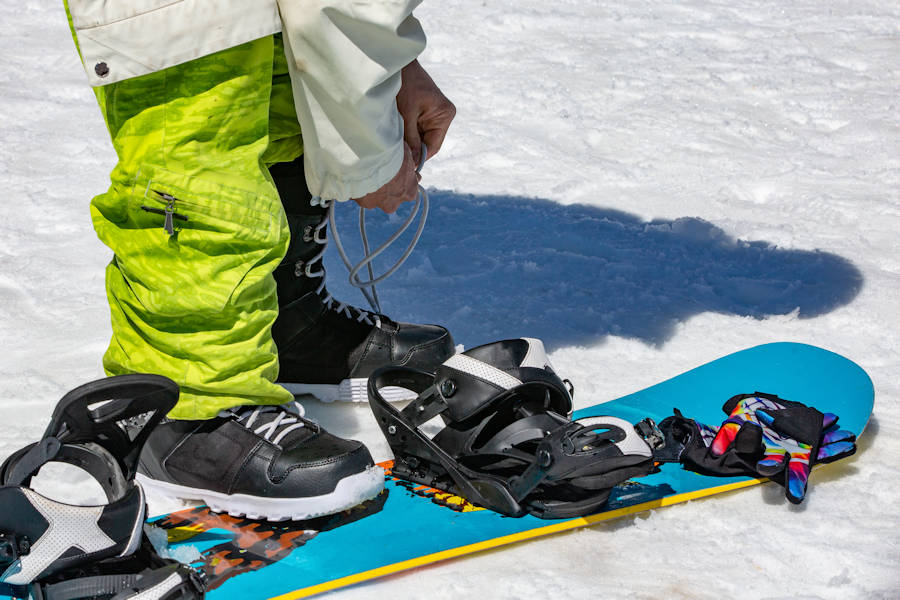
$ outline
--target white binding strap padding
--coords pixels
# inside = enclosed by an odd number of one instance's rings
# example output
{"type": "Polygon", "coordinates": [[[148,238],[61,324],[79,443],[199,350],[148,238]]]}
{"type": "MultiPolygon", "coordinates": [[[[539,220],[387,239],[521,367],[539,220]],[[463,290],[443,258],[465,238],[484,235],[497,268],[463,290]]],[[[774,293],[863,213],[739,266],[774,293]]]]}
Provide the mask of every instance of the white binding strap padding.
{"type": "Polygon", "coordinates": [[[507,390],[522,385],[522,381],[495,367],[489,364],[466,355],[462,354],[456,354],[444,362],[444,366],[457,370],[507,390]]]}
{"type": "Polygon", "coordinates": [[[585,427],[590,429],[617,428],[622,430],[625,434],[625,439],[614,443],[624,455],[633,455],[644,456],[648,458],[652,457],[652,451],[648,444],[636,432],[633,425],[627,421],[623,419],[610,416],[598,416],[578,419],[577,422],[585,427]]]}
{"type": "Polygon", "coordinates": [[[544,369],[550,365],[543,343],[540,339],[532,338],[520,338],[528,343],[528,351],[520,366],[544,369]]]}
{"type": "Polygon", "coordinates": [[[47,522],[49,526],[38,539],[32,542],[30,553],[19,558],[19,571],[10,573],[16,566],[15,562],[0,579],[10,584],[21,585],[31,583],[40,573],[72,547],[76,547],[86,554],[100,551],[112,546],[116,543],[101,529],[98,523],[105,506],[75,506],[53,501],[27,488],[21,489],[28,500],[47,522]]]}

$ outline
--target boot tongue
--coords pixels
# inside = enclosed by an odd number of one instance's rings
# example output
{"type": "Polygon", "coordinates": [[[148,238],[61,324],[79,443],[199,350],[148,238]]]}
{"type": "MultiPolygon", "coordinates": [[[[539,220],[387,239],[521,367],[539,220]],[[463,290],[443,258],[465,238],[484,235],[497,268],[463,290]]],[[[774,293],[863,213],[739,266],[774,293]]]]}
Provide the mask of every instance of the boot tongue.
{"type": "Polygon", "coordinates": [[[265,439],[283,448],[288,448],[308,438],[318,432],[318,426],[314,423],[303,418],[304,412],[303,406],[296,401],[281,405],[244,406],[230,412],[238,422],[265,439]]]}

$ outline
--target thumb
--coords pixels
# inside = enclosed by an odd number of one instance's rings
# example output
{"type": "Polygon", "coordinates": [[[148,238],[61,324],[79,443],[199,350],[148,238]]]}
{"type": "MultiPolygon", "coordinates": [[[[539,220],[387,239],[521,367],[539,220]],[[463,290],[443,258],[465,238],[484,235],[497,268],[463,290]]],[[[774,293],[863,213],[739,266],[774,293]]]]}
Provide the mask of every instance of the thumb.
{"type": "Polygon", "coordinates": [[[733,441],[740,427],[737,423],[726,421],[719,429],[709,448],[710,453],[714,456],[718,457],[725,453],[733,441]]]}
{"type": "Polygon", "coordinates": [[[757,454],[763,447],[763,441],[762,429],[757,423],[750,421],[746,421],[740,428],[736,435],[734,441],[734,447],[737,452],[743,454],[757,454]]]}

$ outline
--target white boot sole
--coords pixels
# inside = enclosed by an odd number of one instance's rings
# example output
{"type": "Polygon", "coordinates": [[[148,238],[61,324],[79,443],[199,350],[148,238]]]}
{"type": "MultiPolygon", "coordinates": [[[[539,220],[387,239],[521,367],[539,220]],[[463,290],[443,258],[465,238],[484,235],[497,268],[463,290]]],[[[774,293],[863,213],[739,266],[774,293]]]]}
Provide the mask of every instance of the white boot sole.
{"type": "Polygon", "coordinates": [[[145,489],[180,499],[202,501],[213,511],[228,514],[235,517],[246,517],[250,519],[263,519],[271,521],[302,520],[337,513],[354,507],[377,496],[384,489],[384,470],[377,466],[371,466],[361,473],[345,477],[338,482],[333,492],[318,496],[294,498],[271,498],[240,494],[227,494],[154,480],[141,474],[136,474],[136,479],[145,489]]]}
{"type": "MultiPolygon", "coordinates": [[[[282,383],[278,384],[297,396],[311,395],[323,402],[329,403],[336,402],[368,402],[367,378],[344,379],[340,384],[312,384],[282,383]]],[[[381,393],[385,400],[392,402],[397,402],[413,400],[418,396],[415,392],[399,387],[390,386],[380,389],[381,393]]]]}

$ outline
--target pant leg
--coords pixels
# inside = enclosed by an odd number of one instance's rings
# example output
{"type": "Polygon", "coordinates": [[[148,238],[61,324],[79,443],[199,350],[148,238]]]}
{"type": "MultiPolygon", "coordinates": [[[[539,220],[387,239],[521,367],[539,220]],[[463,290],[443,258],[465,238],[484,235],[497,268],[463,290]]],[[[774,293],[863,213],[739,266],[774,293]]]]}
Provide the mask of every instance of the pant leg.
{"type": "MultiPolygon", "coordinates": [[[[107,373],[151,372],[169,376],[181,385],[181,400],[169,416],[186,419],[208,418],[234,405],[283,403],[293,397],[274,383],[278,368],[277,353],[270,330],[278,311],[273,271],[287,250],[289,233],[282,206],[263,159],[270,144],[269,126],[276,41],[268,37],[152,74],[98,88],[97,95],[118,157],[109,191],[92,199],[91,216],[99,239],[115,253],[105,275],[114,334],[103,361],[107,373]],[[165,229],[169,209],[173,233],[165,229]]],[[[299,138],[281,126],[281,149],[269,158],[299,153],[299,138]]]]}

